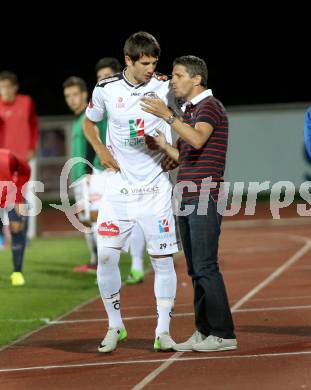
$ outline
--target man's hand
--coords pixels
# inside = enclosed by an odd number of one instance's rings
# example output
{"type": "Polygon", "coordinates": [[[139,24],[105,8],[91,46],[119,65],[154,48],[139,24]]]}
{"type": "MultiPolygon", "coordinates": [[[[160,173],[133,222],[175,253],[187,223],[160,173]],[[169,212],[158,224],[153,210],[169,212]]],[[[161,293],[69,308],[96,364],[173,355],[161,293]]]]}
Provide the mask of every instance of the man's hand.
{"type": "Polygon", "coordinates": [[[111,154],[103,144],[96,146],[96,148],[95,150],[97,155],[98,155],[101,165],[102,165],[115,171],[119,171],[121,169],[120,168],[117,162],[112,156],[111,154]]]}
{"type": "Polygon", "coordinates": [[[165,120],[170,117],[172,113],[168,108],[164,102],[159,98],[152,99],[150,98],[145,97],[141,99],[141,104],[142,110],[146,112],[154,115],[165,120]]]}
{"type": "Polygon", "coordinates": [[[166,156],[162,159],[161,164],[161,166],[164,172],[175,169],[179,164],[174,160],[168,156],[166,156]]]}
{"type": "Polygon", "coordinates": [[[34,157],[35,153],[33,150],[29,150],[27,153],[27,161],[29,161],[34,157]]]}
{"type": "Polygon", "coordinates": [[[155,129],[158,135],[155,136],[145,135],[145,141],[147,145],[150,150],[159,150],[163,152],[165,152],[166,147],[167,143],[165,135],[158,129],[155,129]]]}

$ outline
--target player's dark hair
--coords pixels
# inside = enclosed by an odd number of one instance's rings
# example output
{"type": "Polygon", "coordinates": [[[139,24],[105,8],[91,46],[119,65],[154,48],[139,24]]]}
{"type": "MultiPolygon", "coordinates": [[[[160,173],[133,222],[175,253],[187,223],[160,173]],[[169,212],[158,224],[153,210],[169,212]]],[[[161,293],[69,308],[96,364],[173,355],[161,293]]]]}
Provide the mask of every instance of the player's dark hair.
{"type": "Polygon", "coordinates": [[[161,52],[160,46],[158,42],[155,37],[150,34],[146,32],[141,31],[131,35],[126,41],[124,47],[124,55],[130,57],[133,62],[138,60],[144,55],[153,57],[158,58],[161,52]]]}
{"type": "Polygon", "coordinates": [[[18,80],[16,74],[12,72],[8,71],[3,71],[1,72],[0,73],[0,81],[7,80],[8,80],[14,85],[18,85],[18,80]]]}
{"type": "Polygon", "coordinates": [[[86,83],[82,78],[74,76],[72,76],[68,78],[63,82],[63,89],[74,86],[76,86],[80,88],[81,92],[87,92],[87,87],[86,83]]]}
{"type": "Polygon", "coordinates": [[[208,72],[207,66],[204,60],[198,57],[190,55],[186,55],[188,56],[182,56],[175,59],[173,63],[173,66],[177,65],[181,65],[185,66],[186,69],[190,76],[193,77],[197,75],[201,76],[201,81],[200,85],[207,88],[208,72]]]}
{"type": "Polygon", "coordinates": [[[121,64],[118,59],[111,57],[103,57],[105,58],[101,58],[96,64],[95,67],[95,71],[96,73],[103,68],[111,68],[114,74],[115,73],[119,73],[121,70],[122,69],[121,64]]]}

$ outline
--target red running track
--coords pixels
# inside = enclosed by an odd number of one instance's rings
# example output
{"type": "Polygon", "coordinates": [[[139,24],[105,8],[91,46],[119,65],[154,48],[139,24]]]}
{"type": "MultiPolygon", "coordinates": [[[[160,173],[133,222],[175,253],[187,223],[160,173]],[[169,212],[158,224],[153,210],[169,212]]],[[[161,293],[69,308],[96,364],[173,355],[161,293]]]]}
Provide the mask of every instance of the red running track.
{"type": "MultiPolygon", "coordinates": [[[[128,340],[120,344],[114,353],[105,355],[97,353],[96,348],[106,331],[107,324],[100,298],[78,308],[57,322],[52,323],[21,341],[0,352],[0,389],[42,389],[46,390],[55,389],[194,389],[307,389],[311,387],[311,241],[311,225],[263,226],[249,226],[239,227],[238,223],[223,226],[220,254],[220,263],[227,287],[235,322],[239,345],[236,351],[212,353],[156,353],[152,350],[155,324],[155,308],[153,294],[153,276],[149,274],[144,284],[137,286],[124,287],[122,291],[122,311],[129,336],[128,340]]],[[[190,281],[186,273],[184,260],[180,255],[176,262],[178,277],[178,287],[175,311],[171,332],[174,339],[179,342],[191,335],[193,330],[192,290],[190,281]]]]}

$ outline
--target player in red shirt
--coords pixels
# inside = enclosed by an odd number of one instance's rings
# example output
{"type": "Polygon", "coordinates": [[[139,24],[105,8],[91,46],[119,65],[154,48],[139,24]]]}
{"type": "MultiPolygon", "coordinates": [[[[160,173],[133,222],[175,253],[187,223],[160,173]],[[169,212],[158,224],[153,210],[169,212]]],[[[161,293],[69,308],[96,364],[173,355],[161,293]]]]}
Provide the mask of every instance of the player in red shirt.
{"type": "Polygon", "coordinates": [[[38,139],[38,122],[33,101],[30,96],[18,94],[18,81],[15,74],[7,71],[0,72],[0,148],[7,148],[19,158],[29,161],[34,155],[38,139]]]}
{"type": "MultiPolygon", "coordinates": [[[[17,77],[14,73],[7,71],[2,71],[0,74],[0,148],[4,148],[9,150],[17,156],[17,157],[27,161],[31,160],[34,156],[38,139],[38,119],[36,115],[34,103],[30,96],[24,95],[18,93],[18,82],[17,77]]],[[[0,237],[2,230],[0,226],[0,237]]],[[[28,226],[27,220],[25,223],[28,226]]]]}
{"type": "Polygon", "coordinates": [[[11,245],[14,271],[11,276],[11,281],[13,286],[20,286],[25,284],[25,280],[22,273],[23,260],[26,243],[26,219],[27,217],[22,214],[25,209],[25,201],[22,192],[23,186],[29,180],[31,171],[28,162],[16,157],[12,152],[7,149],[0,149],[0,217],[4,218],[4,211],[6,211],[8,215],[12,240],[11,245]]]}

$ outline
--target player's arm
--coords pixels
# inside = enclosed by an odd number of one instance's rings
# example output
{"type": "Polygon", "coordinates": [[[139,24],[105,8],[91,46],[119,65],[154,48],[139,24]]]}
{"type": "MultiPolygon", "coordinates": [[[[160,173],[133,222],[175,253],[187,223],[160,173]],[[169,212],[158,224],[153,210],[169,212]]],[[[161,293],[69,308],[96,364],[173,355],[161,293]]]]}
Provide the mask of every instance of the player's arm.
{"type": "Polygon", "coordinates": [[[310,107],[305,114],[304,123],[304,141],[307,152],[310,158],[311,158],[311,107],[310,107]]]}
{"type": "MultiPolygon", "coordinates": [[[[213,127],[210,123],[204,122],[197,122],[194,128],[183,122],[178,118],[175,118],[174,122],[170,126],[175,130],[184,141],[189,144],[196,149],[199,149],[206,143],[213,131],[213,127]]],[[[142,108],[144,111],[166,120],[174,114],[172,112],[161,99],[154,99],[142,98],[142,108]]]]}
{"type": "Polygon", "coordinates": [[[29,116],[30,134],[30,140],[29,149],[27,153],[27,160],[29,161],[34,157],[38,141],[39,133],[39,124],[34,103],[32,99],[30,98],[29,112],[29,116]]]}
{"type": "Polygon", "coordinates": [[[103,143],[100,137],[99,129],[95,124],[103,119],[105,112],[105,103],[101,92],[99,88],[95,87],[90,103],[86,110],[85,114],[85,118],[83,124],[83,130],[86,137],[94,149],[99,158],[102,165],[113,170],[118,171],[119,169],[119,165],[114,159],[109,151],[103,143]]]}
{"type": "Polygon", "coordinates": [[[165,136],[160,130],[156,129],[156,131],[158,135],[156,136],[145,135],[145,140],[147,145],[150,150],[158,150],[164,153],[169,157],[175,161],[177,162],[179,158],[179,150],[173,146],[168,143],[165,136]]]}
{"type": "Polygon", "coordinates": [[[86,115],[83,123],[83,127],[84,133],[87,139],[90,143],[98,156],[102,165],[113,170],[118,171],[119,167],[118,163],[114,160],[110,152],[102,142],[100,138],[99,131],[96,125],[96,122],[91,121],[86,115]]]}

